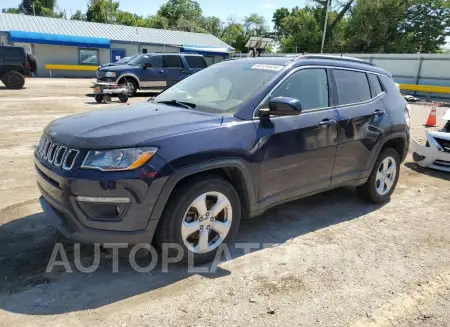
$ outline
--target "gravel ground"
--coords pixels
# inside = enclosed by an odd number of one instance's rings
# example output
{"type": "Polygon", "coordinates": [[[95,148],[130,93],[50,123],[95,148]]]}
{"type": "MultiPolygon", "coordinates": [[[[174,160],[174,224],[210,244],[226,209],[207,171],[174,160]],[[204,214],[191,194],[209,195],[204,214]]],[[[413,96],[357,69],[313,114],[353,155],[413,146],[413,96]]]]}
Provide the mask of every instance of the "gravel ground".
{"type": "MultiPolygon", "coordinates": [[[[108,252],[101,251],[100,268],[89,274],[78,272],[66,273],[59,269],[44,273],[55,242],[64,241],[49,223],[39,207],[32,160],[33,149],[44,127],[53,119],[73,113],[105,108],[119,104],[97,105],[92,97],[87,97],[89,80],[29,79],[24,90],[13,91],[0,88],[0,229],[0,326],[217,326],[409,326],[450,326],[450,214],[448,210],[450,174],[418,168],[409,155],[402,168],[398,187],[390,202],[382,206],[368,205],[359,200],[352,188],[339,189],[277,207],[262,216],[242,223],[235,242],[267,243],[266,247],[244,255],[241,251],[231,248],[232,259],[221,263],[215,273],[188,272],[181,266],[171,266],[169,273],[162,273],[160,267],[150,273],[136,273],[126,259],[120,259],[119,272],[112,274],[112,258],[108,252]]],[[[412,105],[414,134],[419,138],[424,138],[424,123],[430,110],[430,106],[412,105]]],[[[93,261],[92,246],[82,246],[81,262],[87,266],[93,261]]],[[[128,103],[144,102],[151,95],[143,94],[128,103]]],[[[73,258],[73,246],[66,243],[65,248],[69,259],[73,258]]],[[[438,118],[442,117],[445,108],[438,108],[438,118]]]]}

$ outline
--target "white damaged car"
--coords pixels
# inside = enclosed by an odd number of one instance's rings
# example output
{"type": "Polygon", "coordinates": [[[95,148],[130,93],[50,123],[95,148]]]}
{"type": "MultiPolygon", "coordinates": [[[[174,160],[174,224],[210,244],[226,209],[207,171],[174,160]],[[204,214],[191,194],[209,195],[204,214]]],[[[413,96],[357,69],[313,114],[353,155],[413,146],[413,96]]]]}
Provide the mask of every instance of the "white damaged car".
{"type": "Polygon", "coordinates": [[[450,110],[447,110],[443,117],[446,123],[443,129],[436,131],[426,130],[426,144],[421,144],[413,138],[412,147],[413,159],[418,165],[444,171],[450,172],[450,110]]]}

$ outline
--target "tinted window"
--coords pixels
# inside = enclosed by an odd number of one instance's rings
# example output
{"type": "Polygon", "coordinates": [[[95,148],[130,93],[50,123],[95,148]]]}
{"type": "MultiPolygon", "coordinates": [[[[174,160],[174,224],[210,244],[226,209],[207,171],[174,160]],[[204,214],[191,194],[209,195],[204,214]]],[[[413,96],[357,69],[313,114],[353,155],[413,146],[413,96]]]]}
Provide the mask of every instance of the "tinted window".
{"type": "Polygon", "coordinates": [[[164,56],[165,62],[165,67],[170,68],[178,68],[182,67],[182,64],[180,59],[179,56],[173,55],[169,55],[171,56],[164,56]]]}
{"type": "Polygon", "coordinates": [[[160,55],[156,55],[158,56],[153,56],[151,57],[149,62],[152,66],[152,68],[162,68],[163,66],[163,57],[160,55]]]}
{"type": "Polygon", "coordinates": [[[3,56],[5,61],[13,61],[18,62],[16,61],[23,62],[25,61],[25,52],[23,48],[5,47],[3,49],[3,56]]]}
{"type": "Polygon", "coordinates": [[[373,95],[374,97],[382,93],[383,91],[382,87],[377,76],[373,74],[368,74],[369,79],[372,86],[373,91],[374,93],[373,95]]]}
{"type": "Polygon", "coordinates": [[[207,65],[204,58],[199,56],[185,56],[186,61],[187,59],[188,65],[192,68],[206,68],[207,66],[207,65]]]}
{"type": "Polygon", "coordinates": [[[334,70],[334,75],[337,86],[337,89],[339,98],[339,102],[341,105],[362,102],[371,99],[370,89],[367,78],[365,73],[353,71],[341,70],[334,70]]]}
{"type": "Polygon", "coordinates": [[[303,109],[311,109],[329,107],[328,83],[327,76],[325,69],[303,69],[293,74],[284,81],[272,94],[271,98],[282,96],[283,97],[289,97],[297,99],[300,101],[303,109]]]}

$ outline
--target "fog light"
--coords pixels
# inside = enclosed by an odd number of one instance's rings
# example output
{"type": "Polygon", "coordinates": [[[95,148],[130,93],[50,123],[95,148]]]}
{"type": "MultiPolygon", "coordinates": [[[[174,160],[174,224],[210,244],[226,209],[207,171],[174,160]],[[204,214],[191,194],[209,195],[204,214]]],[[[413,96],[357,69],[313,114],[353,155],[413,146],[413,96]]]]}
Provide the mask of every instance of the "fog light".
{"type": "Polygon", "coordinates": [[[426,159],[426,157],[418,154],[419,153],[414,152],[412,156],[413,156],[414,161],[421,161],[425,159],[426,159]]]}
{"type": "Polygon", "coordinates": [[[92,197],[82,196],[78,196],[77,195],[76,200],[80,202],[100,203],[130,203],[130,199],[126,197],[92,197]]]}

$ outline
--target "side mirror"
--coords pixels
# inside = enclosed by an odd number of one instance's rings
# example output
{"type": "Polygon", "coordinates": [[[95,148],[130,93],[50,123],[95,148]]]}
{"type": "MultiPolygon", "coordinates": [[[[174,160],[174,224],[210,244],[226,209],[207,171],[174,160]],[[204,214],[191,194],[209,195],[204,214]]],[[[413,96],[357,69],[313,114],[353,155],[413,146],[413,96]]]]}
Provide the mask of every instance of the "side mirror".
{"type": "Polygon", "coordinates": [[[267,117],[271,115],[278,116],[295,116],[301,114],[302,108],[300,101],[296,99],[288,97],[277,97],[269,100],[269,108],[260,109],[260,117],[267,117]]]}
{"type": "Polygon", "coordinates": [[[144,65],[144,69],[147,69],[152,68],[152,64],[148,63],[147,63],[145,64],[144,65]]]}

